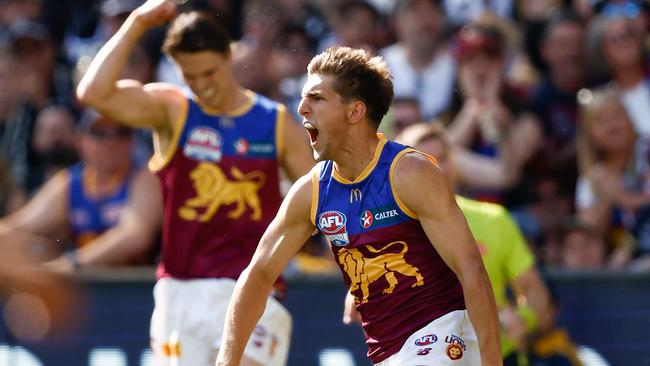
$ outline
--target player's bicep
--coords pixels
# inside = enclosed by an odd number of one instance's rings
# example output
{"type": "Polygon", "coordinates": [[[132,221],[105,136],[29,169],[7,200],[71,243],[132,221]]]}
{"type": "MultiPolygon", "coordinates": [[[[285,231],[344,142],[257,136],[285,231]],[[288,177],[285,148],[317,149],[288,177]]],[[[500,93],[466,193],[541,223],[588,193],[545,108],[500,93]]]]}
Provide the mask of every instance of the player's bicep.
{"type": "Polygon", "coordinates": [[[141,127],[150,127],[155,129],[159,129],[163,128],[169,119],[167,113],[167,109],[165,99],[160,94],[161,84],[156,84],[142,85],[138,80],[119,80],[115,85],[115,91],[101,101],[91,102],[91,106],[98,110],[102,114],[114,120],[136,128],[141,127]]]}
{"type": "Polygon", "coordinates": [[[281,273],[286,265],[313,233],[314,228],[310,220],[312,184],[310,174],[299,179],[292,187],[283,202],[276,216],[267,229],[262,238],[250,265],[251,271],[258,271],[268,281],[273,282],[281,273]]]}

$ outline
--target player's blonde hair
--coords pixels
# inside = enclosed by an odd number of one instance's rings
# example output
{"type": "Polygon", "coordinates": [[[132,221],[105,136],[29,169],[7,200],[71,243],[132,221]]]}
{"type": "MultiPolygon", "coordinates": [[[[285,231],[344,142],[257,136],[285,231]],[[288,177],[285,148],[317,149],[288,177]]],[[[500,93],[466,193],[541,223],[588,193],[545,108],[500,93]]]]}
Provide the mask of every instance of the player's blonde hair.
{"type": "Polygon", "coordinates": [[[387,113],[393,98],[393,86],[391,73],[384,60],[379,56],[374,56],[362,49],[354,49],[347,47],[331,47],[313,58],[308,66],[309,74],[329,75],[335,77],[334,88],[346,103],[352,100],[359,100],[366,104],[368,118],[378,127],[383,117],[387,113]]]}

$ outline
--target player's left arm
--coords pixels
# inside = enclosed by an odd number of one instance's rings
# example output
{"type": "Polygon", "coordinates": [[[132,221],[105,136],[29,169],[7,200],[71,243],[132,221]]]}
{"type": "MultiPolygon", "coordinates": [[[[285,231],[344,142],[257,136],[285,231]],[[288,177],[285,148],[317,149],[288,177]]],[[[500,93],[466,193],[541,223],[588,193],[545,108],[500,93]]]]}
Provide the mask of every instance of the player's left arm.
{"type": "Polygon", "coordinates": [[[478,337],[482,362],[484,366],[502,365],[499,336],[499,326],[496,306],[492,289],[479,251],[465,219],[457,205],[450,187],[442,171],[423,155],[415,152],[404,155],[397,163],[394,174],[394,185],[397,195],[406,206],[417,215],[425,232],[437,251],[445,262],[456,274],[463,288],[465,300],[468,312],[478,337]]]}
{"type": "Polygon", "coordinates": [[[289,112],[284,107],[278,112],[284,114],[282,123],[278,135],[281,140],[279,158],[284,171],[289,179],[294,182],[300,177],[307,173],[313,166],[315,162],[312,156],[312,152],[309,143],[308,136],[304,130],[294,119],[289,112]]]}
{"type": "Polygon", "coordinates": [[[258,320],[263,314],[267,298],[276,280],[289,261],[312,234],[314,227],[310,219],[312,186],[311,173],[299,179],[292,187],[282,204],[275,218],[266,230],[248,267],[243,271],[238,280],[229,304],[224,325],[224,334],[216,363],[219,366],[239,366],[246,343],[258,320]]]}

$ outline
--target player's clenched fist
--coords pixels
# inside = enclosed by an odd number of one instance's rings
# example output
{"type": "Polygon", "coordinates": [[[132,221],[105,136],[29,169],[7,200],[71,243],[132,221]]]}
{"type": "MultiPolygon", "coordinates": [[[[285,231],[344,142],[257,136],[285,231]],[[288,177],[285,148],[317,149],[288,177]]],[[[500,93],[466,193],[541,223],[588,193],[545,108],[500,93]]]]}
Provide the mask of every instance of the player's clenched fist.
{"type": "Polygon", "coordinates": [[[134,11],[137,20],[143,25],[149,28],[160,26],[172,19],[176,14],[176,7],[174,2],[169,0],[148,0],[134,11]]]}

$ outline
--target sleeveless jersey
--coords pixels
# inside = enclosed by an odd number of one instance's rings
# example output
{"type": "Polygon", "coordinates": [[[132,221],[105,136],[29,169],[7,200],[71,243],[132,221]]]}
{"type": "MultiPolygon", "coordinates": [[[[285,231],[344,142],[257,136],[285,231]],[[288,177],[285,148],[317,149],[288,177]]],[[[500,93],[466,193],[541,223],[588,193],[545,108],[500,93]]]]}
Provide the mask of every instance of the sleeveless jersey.
{"type": "Polygon", "coordinates": [[[452,311],[465,309],[462,289],[456,276],[436,251],[413,212],[400,201],[393,188],[392,177],[396,163],[403,154],[414,150],[382,138],[377,148],[372,162],[354,182],[348,181],[337,173],[331,160],[320,163],[313,177],[314,189],[311,215],[315,226],[328,239],[345,281],[356,300],[357,308],[361,315],[368,348],[368,357],[377,364],[400,350],[409,336],[435,319],[452,311]]]}
{"type": "Polygon", "coordinates": [[[105,197],[97,199],[89,197],[86,192],[83,181],[83,163],[79,163],[65,170],[70,178],[68,197],[68,212],[72,239],[78,249],[82,247],[110,228],[117,224],[123,208],[128,200],[129,188],[133,177],[133,173],[127,173],[126,177],[116,188],[113,193],[105,197]]]}
{"type": "Polygon", "coordinates": [[[250,102],[238,111],[228,115],[212,113],[202,109],[192,98],[187,98],[183,118],[173,136],[172,146],[168,150],[164,160],[155,155],[150,162],[150,168],[157,173],[161,181],[164,204],[164,218],[161,261],[157,271],[157,277],[172,277],[180,279],[209,278],[228,278],[237,279],[250,260],[264,231],[274,217],[281,202],[278,173],[278,156],[281,152],[281,132],[284,119],[284,106],[249,91],[250,102]]]}

